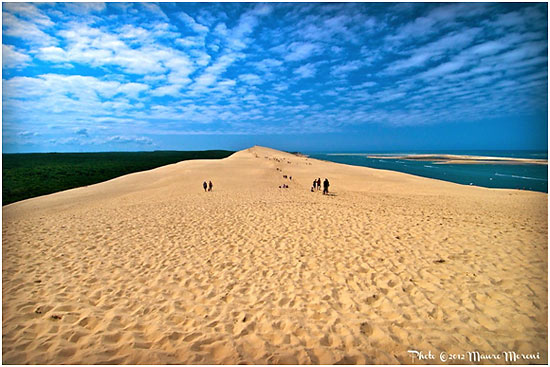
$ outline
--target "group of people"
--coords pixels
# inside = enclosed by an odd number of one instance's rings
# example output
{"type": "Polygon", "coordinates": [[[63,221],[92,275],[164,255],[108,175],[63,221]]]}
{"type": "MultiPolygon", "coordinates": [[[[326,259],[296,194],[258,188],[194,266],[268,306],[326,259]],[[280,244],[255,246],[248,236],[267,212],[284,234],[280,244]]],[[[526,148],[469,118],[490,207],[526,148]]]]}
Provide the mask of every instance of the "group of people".
{"type": "Polygon", "coordinates": [[[208,182],[208,185],[206,181],[203,182],[203,187],[205,192],[208,191],[212,191],[213,185],[211,181],[208,182]]]}
{"type": "MultiPolygon", "coordinates": [[[[321,179],[319,178],[313,180],[313,185],[311,189],[311,192],[318,191],[321,189],[321,179]]],[[[329,181],[326,177],[325,180],[323,182],[323,195],[328,194],[328,189],[330,185],[329,181]]]]}
{"type": "MultiPolygon", "coordinates": [[[[318,178],[313,180],[313,185],[311,188],[311,192],[318,191],[321,189],[321,180],[322,179],[318,178]]],[[[213,187],[212,181],[208,181],[208,184],[205,180],[203,183],[203,188],[205,192],[210,191],[208,192],[212,191],[213,187]]],[[[328,194],[328,190],[330,185],[329,181],[326,177],[323,182],[323,195],[328,194]]],[[[281,185],[283,186],[279,186],[279,188],[288,188],[289,186],[285,184],[281,185]]]]}

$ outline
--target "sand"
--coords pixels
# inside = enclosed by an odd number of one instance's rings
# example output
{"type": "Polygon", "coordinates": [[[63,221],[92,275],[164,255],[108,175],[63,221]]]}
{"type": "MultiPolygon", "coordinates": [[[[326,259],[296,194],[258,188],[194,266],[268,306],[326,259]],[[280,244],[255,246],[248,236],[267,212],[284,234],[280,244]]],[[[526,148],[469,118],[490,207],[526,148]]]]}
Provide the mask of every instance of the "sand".
{"type": "MultiPolygon", "coordinates": [[[[222,160],[188,161],[114,179],[107,182],[11,204],[2,208],[2,362],[12,364],[290,364],[336,364],[441,363],[441,353],[468,358],[467,351],[494,354],[511,351],[533,360],[516,359],[515,364],[548,363],[547,193],[468,187],[399,173],[330,163],[255,146],[222,160]],[[309,190],[315,177],[330,178],[330,196],[309,190]],[[418,361],[409,350],[432,354],[436,359],[418,361]],[[204,193],[202,181],[213,180],[214,192],[204,193]]],[[[500,360],[483,360],[479,363],[506,363],[502,354],[500,360]]],[[[467,364],[471,361],[458,359],[449,362],[467,364]]]]}

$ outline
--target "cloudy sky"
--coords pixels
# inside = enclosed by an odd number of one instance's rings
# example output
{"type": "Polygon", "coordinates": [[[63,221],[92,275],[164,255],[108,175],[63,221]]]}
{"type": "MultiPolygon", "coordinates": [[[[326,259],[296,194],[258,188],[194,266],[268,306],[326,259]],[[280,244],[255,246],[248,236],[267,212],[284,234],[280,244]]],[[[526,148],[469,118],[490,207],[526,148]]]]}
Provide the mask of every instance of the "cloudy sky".
{"type": "Polygon", "coordinates": [[[86,151],[173,149],[180,150],[223,148],[242,149],[258,143],[280,149],[308,151],[352,151],[422,149],[547,149],[548,79],[547,4],[477,3],[332,3],[3,3],[2,86],[3,152],[86,151]]]}

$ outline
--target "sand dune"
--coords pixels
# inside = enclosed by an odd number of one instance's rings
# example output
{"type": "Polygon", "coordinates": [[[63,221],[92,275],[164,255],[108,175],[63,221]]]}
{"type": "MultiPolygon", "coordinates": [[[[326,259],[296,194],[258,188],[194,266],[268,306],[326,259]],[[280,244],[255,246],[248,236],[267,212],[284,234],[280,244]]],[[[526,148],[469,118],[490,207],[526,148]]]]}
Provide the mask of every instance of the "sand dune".
{"type": "MultiPolygon", "coordinates": [[[[408,350],[429,351],[438,358],[419,363],[441,363],[440,353],[459,354],[475,351],[491,354],[513,351],[519,354],[540,354],[534,363],[548,363],[547,194],[464,186],[392,172],[325,162],[255,146],[218,161],[188,161],[114,179],[104,183],[19,202],[3,207],[2,248],[2,362],[12,364],[246,364],[369,364],[414,363],[408,350]],[[330,178],[331,196],[309,191],[315,177],[330,178]],[[213,180],[214,191],[206,194],[202,189],[203,180],[213,180]],[[289,189],[277,188],[285,182],[289,189]]],[[[505,363],[504,358],[480,363],[505,363]]],[[[467,359],[450,362],[469,364],[467,359]]],[[[515,364],[530,363],[519,358],[515,364]]]]}

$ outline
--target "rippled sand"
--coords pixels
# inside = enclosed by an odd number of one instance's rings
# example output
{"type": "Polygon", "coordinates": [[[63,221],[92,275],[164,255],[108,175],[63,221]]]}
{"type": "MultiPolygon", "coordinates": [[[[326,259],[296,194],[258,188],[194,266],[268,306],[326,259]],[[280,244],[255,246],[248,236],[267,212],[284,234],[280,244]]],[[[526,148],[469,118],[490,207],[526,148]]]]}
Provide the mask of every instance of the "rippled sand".
{"type": "MultiPolygon", "coordinates": [[[[510,350],[519,353],[541,353],[535,363],[547,363],[547,268],[547,194],[463,186],[399,173],[328,163],[256,146],[219,161],[188,161],[115,179],[108,182],[3,206],[2,269],[2,363],[31,364],[232,364],[236,363],[351,364],[412,363],[410,349],[436,354],[469,352],[497,353],[510,350]],[[312,179],[329,177],[331,196],[310,191],[312,179]],[[202,189],[203,180],[213,180],[214,191],[206,194],[202,189]]],[[[483,363],[505,363],[502,359],[483,363]]],[[[442,363],[437,359],[421,363],[442,363]]]]}

